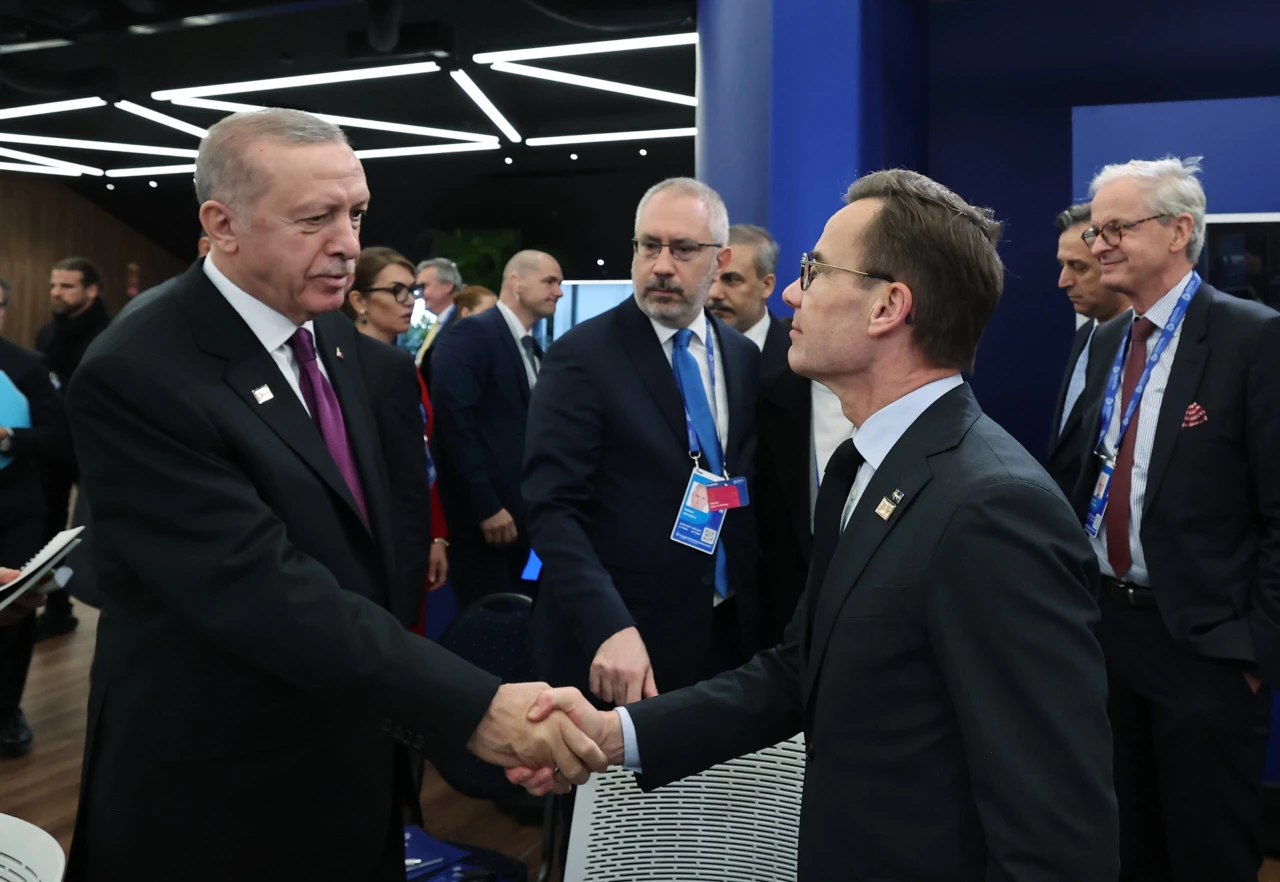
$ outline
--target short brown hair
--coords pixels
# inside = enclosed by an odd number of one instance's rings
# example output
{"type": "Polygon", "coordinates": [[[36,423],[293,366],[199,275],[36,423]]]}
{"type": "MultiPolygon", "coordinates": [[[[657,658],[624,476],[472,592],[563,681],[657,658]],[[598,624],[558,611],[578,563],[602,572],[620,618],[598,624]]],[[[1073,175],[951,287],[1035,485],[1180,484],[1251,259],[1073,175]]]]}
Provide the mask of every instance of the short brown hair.
{"type": "Polygon", "coordinates": [[[922,354],[936,367],[972,371],[978,342],[1002,292],[1004,269],[996,248],[1002,228],[989,209],[973,207],[952,191],[920,173],[902,169],[875,172],[857,180],[846,194],[846,203],[866,199],[880,199],[884,206],[868,224],[861,239],[862,270],[890,275],[910,288],[914,297],[913,337],[922,354]]]}
{"type": "Polygon", "coordinates": [[[498,296],[492,291],[486,287],[478,285],[468,285],[453,295],[454,305],[460,310],[464,308],[473,312],[481,305],[481,301],[488,296],[497,300],[498,296]]]}
{"type": "Polygon", "coordinates": [[[351,291],[359,291],[364,295],[373,286],[379,274],[390,265],[404,266],[412,276],[414,272],[414,264],[391,247],[374,246],[362,249],[356,263],[353,282],[348,291],[348,297],[344,300],[341,310],[354,321],[358,318],[349,298],[351,291]]]}
{"type": "Polygon", "coordinates": [[[93,262],[86,258],[80,257],[68,257],[58,261],[53,265],[52,270],[57,271],[78,271],[81,275],[81,283],[83,287],[97,285],[101,294],[102,280],[101,273],[93,262]]]}

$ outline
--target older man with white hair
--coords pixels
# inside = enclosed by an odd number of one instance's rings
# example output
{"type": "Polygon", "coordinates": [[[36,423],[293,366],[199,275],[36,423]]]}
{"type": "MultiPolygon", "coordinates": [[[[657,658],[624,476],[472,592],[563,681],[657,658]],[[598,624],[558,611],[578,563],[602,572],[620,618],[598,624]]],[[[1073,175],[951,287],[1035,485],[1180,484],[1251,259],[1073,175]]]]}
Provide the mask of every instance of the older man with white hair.
{"type": "Polygon", "coordinates": [[[1262,858],[1258,838],[1261,778],[1268,730],[1270,687],[1280,681],[1280,379],[1280,313],[1223,293],[1204,283],[1194,269],[1205,241],[1205,195],[1198,177],[1199,159],[1168,158],[1107,166],[1094,178],[1090,226],[1082,235],[1102,267],[1101,283],[1124,294],[1134,308],[1097,330],[1085,396],[1090,454],[1074,500],[1103,572],[1101,638],[1108,662],[1117,795],[1121,812],[1121,880],[1253,882],[1262,858]]]}

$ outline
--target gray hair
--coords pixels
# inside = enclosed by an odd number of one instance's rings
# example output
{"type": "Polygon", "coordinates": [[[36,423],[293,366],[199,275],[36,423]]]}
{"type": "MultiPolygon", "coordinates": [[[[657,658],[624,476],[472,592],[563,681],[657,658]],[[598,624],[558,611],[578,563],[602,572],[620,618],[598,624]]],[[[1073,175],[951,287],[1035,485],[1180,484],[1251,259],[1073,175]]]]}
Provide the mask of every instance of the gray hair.
{"type": "Polygon", "coordinates": [[[1073,205],[1059,213],[1055,219],[1055,227],[1059,233],[1063,233],[1072,227],[1082,224],[1089,224],[1091,220],[1091,205],[1086,202],[1073,205]]]}
{"type": "Polygon", "coordinates": [[[714,243],[722,246],[727,243],[729,234],[728,213],[723,201],[717,192],[709,186],[692,178],[683,177],[667,178],[650,188],[641,199],[638,205],[636,215],[636,229],[637,233],[641,214],[651,198],[661,192],[670,190],[680,195],[692,196],[700,200],[708,209],[710,216],[710,231],[714,243]]]}
{"type": "Polygon", "coordinates": [[[1198,175],[1203,157],[1195,156],[1184,159],[1168,156],[1158,160],[1132,160],[1126,163],[1106,165],[1093,179],[1089,193],[1094,196],[1102,186],[1122,178],[1136,179],[1148,192],[1151,212],[1175,216],[1186,213],[1192,217],[1194,227],[1185,253],[1192,264],[1196,263],[1204,246],[1206,235],[1206,197],[1198,175]]]}
{"type": "Polygon", "coordinates": [[[758,278],[762,279],[769,275],[776,274],[779,255],[779,245],[769,232],[762,227],[750,224],[735,224],[729,227],[728,238],[729,245],[740,244],[755,247],[754,268],[758,278]]]}
{"type": "Polygon", "coordinates": [[[213,200],[245,210],[251,207],[267,189],[268,178],[248,156],[248,146],[255,141],[268,140],[294,147],[334,143],[349,144],[340,127],[303,111],[281,108],[266,108],[258,111],[234,113],[215,123],[201,141],[196,161],[195,184],[197,199],[202,203],[213,200]]]}
{"type": "Polygon", "coordinates": [[[417,264],[415,275],[420,275],[426,268],[435,268],[438,280],[453,284],[455,293],[463,288],[463,279],[457,266],[451,259],[441,257],[424,260],[417,264]]]}

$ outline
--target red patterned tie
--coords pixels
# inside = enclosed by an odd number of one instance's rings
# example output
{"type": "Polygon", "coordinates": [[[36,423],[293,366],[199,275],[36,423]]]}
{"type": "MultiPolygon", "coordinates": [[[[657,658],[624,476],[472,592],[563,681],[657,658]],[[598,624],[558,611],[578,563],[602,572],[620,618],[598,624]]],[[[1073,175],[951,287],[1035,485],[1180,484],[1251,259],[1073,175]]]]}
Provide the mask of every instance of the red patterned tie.
{"type": "MultiPolygon", "coordinates": [[[[1111,481],[1109,499],[1105,513],[1108,558],[1117,579],[1123,579],[1132,564],[1129,536],[1130,532],[1130,511],[1131,481],[1141,405],[1139,405],[1123,438],[1111,481]]],[[[1143,371],[1148,357],[1146,342],[1157,327],[1149,319],[1140,318],[1131,326],[1131,342],[1124,370],[1122,400],[1116,404],[1122,418],[1143,371]]]]}

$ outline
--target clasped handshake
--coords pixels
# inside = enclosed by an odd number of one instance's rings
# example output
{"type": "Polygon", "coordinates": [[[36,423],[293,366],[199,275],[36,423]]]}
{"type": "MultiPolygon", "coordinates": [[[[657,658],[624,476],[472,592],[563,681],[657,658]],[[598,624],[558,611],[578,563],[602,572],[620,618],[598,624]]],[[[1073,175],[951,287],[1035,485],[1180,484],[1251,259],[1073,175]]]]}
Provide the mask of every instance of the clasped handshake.
{"type": "Polygon", "coordinates": [[[468,742],[468,749],[482,760],[505,768],[508,779],[539,797],[549,792],[567,793],[572,785],[586,784],[592,772],[602,772],[623,761],[624,746],[619,716],[613,711],[600,712],[575,688],[553,689],[543,682],[501,685],[486,714],[468,742]]]}

